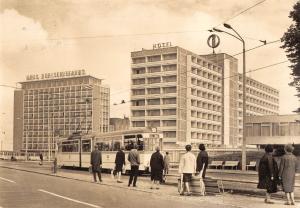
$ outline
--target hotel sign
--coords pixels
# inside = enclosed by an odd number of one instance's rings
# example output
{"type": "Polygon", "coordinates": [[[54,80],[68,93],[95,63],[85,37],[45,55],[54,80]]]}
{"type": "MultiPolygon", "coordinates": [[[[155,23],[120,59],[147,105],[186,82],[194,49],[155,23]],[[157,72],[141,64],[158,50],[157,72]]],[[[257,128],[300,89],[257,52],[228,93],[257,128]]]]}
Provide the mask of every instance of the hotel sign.
{"type": "Polygon", "coordinates": [[[27,81],[38,80],[43,80],[50,79],[61,78],[74,77],[86,75],[85,70],[76,70],[72,71],[56,72],[52,73],[36,74],[27,75],[26,78],[27,81]]]}
{"type": "Polygon", "coordinates": [[[171,42],[164,42],[166,43],[161,43],[153,44],[153,49],[157,49],[171,47],[172,46],[171,42]]]}

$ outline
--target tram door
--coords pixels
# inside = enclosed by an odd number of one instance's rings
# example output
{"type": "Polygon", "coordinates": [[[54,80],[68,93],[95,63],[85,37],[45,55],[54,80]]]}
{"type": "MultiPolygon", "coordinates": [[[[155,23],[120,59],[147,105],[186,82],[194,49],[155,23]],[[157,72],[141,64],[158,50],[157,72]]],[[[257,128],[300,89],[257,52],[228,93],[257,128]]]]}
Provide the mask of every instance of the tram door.
{"type": "Polygon", "coordinates": [[[144,137],[144,142],[145,150],[148,151],[155,151],[155,149],[158,145],[162,151],[162,138],[160,134],[156,133],[152,133],[144,137]]]}

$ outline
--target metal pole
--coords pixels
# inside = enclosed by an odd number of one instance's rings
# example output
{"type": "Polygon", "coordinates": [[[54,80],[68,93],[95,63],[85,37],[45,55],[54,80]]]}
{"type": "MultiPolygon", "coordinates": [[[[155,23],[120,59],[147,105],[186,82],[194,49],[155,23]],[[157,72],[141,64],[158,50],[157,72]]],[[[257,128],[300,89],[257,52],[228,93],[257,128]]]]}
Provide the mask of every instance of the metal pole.
{"type": "Polygon", "coordinates": [[[50,115],[49,117],[50,112],[49,111],[48,118],[48,161],[50,161],[50,115]]]}
{"type": "Polygon", "coordinates": [[[245,48],[245,42],[243,39],[242,43],[243,41],[243,130],[242,147],[242,171],[246,171],[246,124],[245,126],[246,122],[246,87],[246,65],[245,48]]]}
{"type": "Polygon", "coordinates": [[[27,162],[28,156],[28,131],[26,131],[25,138],[25,159],[27,162]]]}

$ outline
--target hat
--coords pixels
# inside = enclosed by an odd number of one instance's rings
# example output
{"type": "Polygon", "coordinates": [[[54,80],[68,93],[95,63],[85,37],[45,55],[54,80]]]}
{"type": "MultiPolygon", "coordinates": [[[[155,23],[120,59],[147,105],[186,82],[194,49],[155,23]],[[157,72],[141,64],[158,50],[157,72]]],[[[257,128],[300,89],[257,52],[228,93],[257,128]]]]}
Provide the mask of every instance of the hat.
{"type": "Polygon", "coordinates": [[[285,151],[287,152],[291,152],[289,153],[293,152],[294,148],[292,144],[288,144],[286,145],[285,146],[285,151]]]}

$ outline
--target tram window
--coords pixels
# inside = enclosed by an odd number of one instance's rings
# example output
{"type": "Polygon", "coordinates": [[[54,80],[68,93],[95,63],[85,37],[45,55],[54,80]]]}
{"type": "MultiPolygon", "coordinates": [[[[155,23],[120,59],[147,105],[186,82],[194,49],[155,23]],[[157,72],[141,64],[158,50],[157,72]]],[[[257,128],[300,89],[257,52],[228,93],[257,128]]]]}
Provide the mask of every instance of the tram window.
{"type": "Polygon", "coordinates": [[[119,142],[114,142],[113,145],[113,151],[118,151],[120,149],[121,145],[121,143],[119,142]]]}
{"type": "Polygon", "coordinates": [[[137,149],[140,150],[144,150],[144,143],[142,135],[138,134],[139,135],[128,135],[124,136],[124,143],[125,149],[129,151],[130,150],[134,148],[134,146],[137,146],[137,149]]]}
{"type": "Polygon", "coordinates": [[[110,146],[108,142],[104,143],[106,142],[101,142],[96,144],[98,145],[100,151],[109,151],[110,150],[110,146]]]}
{"type": "Polygon", "coordinates": [[[68,142],[62,143],[62,152],[78,152],[79,148],[78,150],[78,141],[74,142],[68,142]]]}
{"type": "Polygon", "coordinates": [[[91,140],[83,140],[82,143],[82,152],[90,152],[91,150],[91,140]]]}

